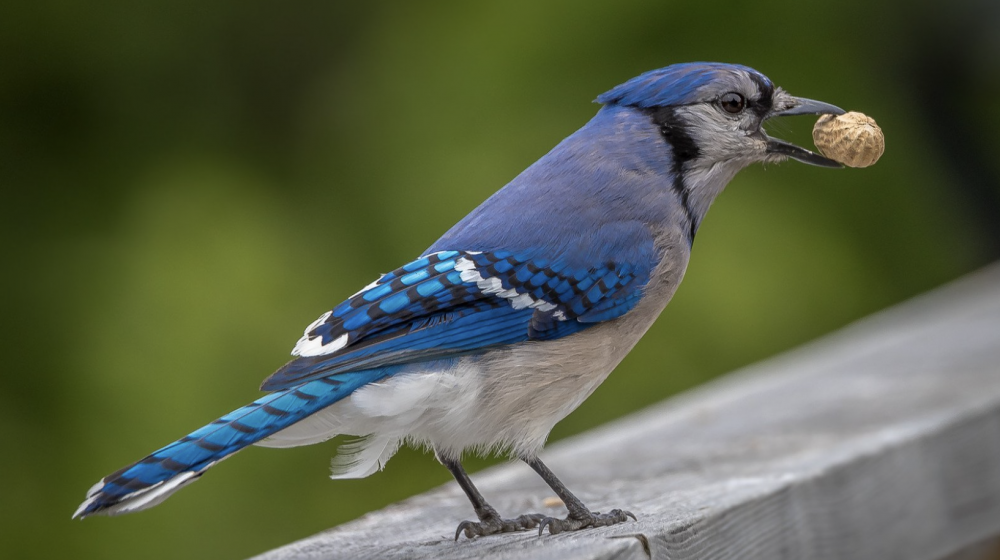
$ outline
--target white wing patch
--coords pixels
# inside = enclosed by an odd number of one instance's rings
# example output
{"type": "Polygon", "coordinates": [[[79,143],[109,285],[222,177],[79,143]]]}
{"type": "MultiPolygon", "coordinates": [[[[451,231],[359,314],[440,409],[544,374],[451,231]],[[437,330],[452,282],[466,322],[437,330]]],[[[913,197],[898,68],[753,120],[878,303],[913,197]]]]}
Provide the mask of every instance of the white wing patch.
{"type": "Polygon", "coordinates": [[[484,294],[494,295],[508,300],[514,309],[536,308],[544,312],[555,309],[556,305],[541,299],[535,299],[530,294],[520,293],[513,289],[503,289],[501,280],[495,277],[485,278],[475,269],[475,262],[463,257],[456,261],[455,270],[461,272],[460,279],[465,282],[475,283],[484,294]]]}
{"type": "MultiPolygon", "coordinates": [[[[498,277],[484,278],[476,268],[475,262],[465,257],[459,257],[455,263],[454,270],[459,272],[462,282],[473,283],[486,295],[493,295],[507,300],[515,310],[530,308],[545,312],[556,309],[557,305],[542,299],[537,299],[526,293],[520,293],[514,289],[504,289],[502,282],[498,277]]],[[[293,356],[310,357],[331,354],[346,347],[350,336],[346,333],[324,344],[321,337],[311,336],[310,332],[330,318],[332,311],[327,311],[307,327],[291,352],[293,356]]],[[[379,279],[369,284],[351,297],[355,297],[377,286],[384,274],[379,279]]],[[[559,321],[567,320],[564,313],[557,311],[553,316],[559,321]]],[[[480,252],[465,251],[465,255],[474,255],[480,252]]]]}
{"type": "Polygon", "coordinates": [[[347,344],[349,336],[346,332],[344,334],[326,344],[322,344],[322,337],[311,337],[304,335],[298,342],[292,351],[292,355],[307,357],[318,356],[332,353],[344,348],[347,344]]]}
{"type": "Polygon", "coordinates": [[[304,334],[298,341],[291,353],[293,355],[307,357],[328,354],[336,351],[346,346],[348,339],[348,334],[345,334],[326,344],[322,344],[322,337],[317,337],[309,335],[311,331],[325,322],[331,315],[333,311],[327,311],[314,321],[304,330],[304,334]]]}

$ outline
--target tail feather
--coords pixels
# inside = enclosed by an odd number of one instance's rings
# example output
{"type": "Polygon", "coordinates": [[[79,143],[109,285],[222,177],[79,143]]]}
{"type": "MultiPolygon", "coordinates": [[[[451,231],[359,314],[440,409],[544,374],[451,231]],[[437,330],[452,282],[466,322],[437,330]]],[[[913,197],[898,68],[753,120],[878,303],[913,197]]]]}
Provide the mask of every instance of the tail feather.
{"type": "Polygon", "coordinates": [[[75,519],[97,514],[112,515],[142,510],[159,504],[177,490],[199,478],[207,469],[241,449],[273,434],[340,400],[362,385],[378,380],[388,374],[384,369],[333,375],[269,394],[216,420],[209,424],[133,463],[105,477],[90,489],[85,500],[73,515],[75,519]]]}

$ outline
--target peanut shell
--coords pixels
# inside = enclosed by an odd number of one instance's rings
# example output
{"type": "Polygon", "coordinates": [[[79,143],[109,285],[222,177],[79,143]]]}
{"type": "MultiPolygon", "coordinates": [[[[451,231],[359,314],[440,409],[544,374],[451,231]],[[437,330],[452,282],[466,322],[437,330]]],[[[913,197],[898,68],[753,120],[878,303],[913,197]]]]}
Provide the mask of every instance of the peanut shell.
{"type": "Polygon", "coordinates": [[[861,168],[873,165],[884,152],[884,136],[881,129],[872,118],[858,112],[849,112],[842,115],[822,115],[817,121],[813,130],[813,139],[816,146],[823,155],[850,167],[861,168]]]}

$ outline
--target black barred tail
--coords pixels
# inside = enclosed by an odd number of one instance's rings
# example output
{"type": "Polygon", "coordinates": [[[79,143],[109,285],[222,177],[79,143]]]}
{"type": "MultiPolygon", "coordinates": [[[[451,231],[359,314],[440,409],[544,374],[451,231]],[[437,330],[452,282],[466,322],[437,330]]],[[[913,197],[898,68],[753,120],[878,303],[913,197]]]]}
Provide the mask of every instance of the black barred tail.
{"type": "Polygon", "coordinates": [[[312,381],[296,387],[272,393],[232,412],[104,478],[88,491],[87,497],[74,514],[73,518],[99,514],[112,515],[142,510],[159,504],[180,488],[196,480],[210,467],[243,448],[253,444],[338,401],[358,387],[382,376],[378,370],[337,375],[312,381]]]}

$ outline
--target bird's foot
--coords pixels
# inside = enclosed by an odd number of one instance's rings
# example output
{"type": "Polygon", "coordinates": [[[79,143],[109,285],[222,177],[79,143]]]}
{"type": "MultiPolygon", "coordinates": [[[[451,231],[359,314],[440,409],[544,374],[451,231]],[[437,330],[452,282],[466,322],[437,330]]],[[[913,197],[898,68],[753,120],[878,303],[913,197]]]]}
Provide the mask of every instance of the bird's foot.
{"type": "Polygon", "coordinates": [[[574,531],[586,528],[608,526],[624,522],[629,518],[637,521],[636,516],[630,512],[619,509],[614,509],[606,513],[594,512],[572,513],[564,519],[548,517],[543,518],[538,525],[539,537],[547,527],[551,535],[566,531],[574,531]]]}
{"type": "Polygon", "coordinates": [[[463,532],[467,538],[527,530],[537,527],[542,520],[547,519],[544,514],[526,514],[513,519],[503,519],[495,513],[482,517],[479,522],[467,521],[460,522],[456,532],[455,538],[456,542],[463,532]]]}

